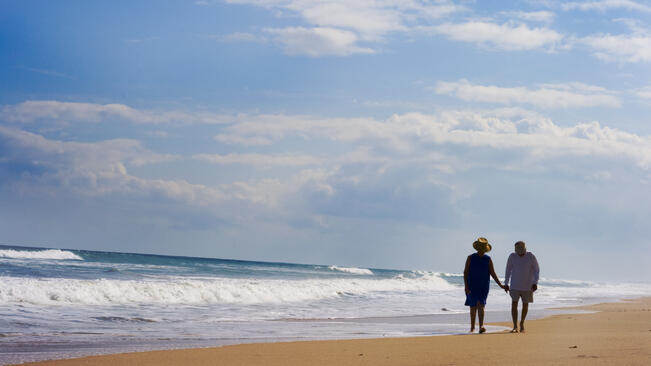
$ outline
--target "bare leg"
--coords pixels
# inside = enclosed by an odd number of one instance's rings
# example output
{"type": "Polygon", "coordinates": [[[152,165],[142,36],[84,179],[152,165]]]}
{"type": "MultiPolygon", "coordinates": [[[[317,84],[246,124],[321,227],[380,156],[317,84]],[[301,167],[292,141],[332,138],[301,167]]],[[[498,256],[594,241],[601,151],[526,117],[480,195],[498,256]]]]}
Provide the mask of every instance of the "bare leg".
{"type": "Polygon", "coordinates": [[[518,302],[516,301],[514,302],[512,302],[512,306],[511,310],[513,325],[512,333],[517,332],[517,328],[518,308],[518,302]]]}
{"type": "Polygon", "coordinates": [[[471,333],[474,332],[475,326],[475,321],[477,309],[477,307],[470,307],[471,328],[470,331],[471,333]]]}
{"type": "Polygon", "coordinates": [[[479,325],[480,329],[479,331],[480,333],[484,333],[486,331],[484,327],[483,328],[484,316],[484,305],[479,302],[477,302],[478,315],[479,321],[479,325]]]}
{"type": "Polygon", "coordinates": [[[520,327],[520,332],[524,332],[525,331],[524,326],[524,322],[526,318],[528,310],[528,303],[523,302],[522,312],[521,316],[520,327]]]}

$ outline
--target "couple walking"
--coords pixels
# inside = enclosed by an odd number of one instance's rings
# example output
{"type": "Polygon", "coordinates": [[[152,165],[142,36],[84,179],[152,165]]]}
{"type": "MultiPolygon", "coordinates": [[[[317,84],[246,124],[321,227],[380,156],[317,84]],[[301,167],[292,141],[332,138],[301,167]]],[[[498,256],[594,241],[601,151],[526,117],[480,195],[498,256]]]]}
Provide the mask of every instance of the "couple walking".
{"type": "Polygon", "coordinates": [[[539,266],[535,256],[526,250],[526,244],[522,241],[515,242],[515,250],[508,258],[505,274],[505,282],[503,286],[495,273],[492,260],[486,253],[493,249],[486,238],[480,237],[472,245],[477,252],[467,257],[464,272],[464,279],[466,298],[465,306],[470,306],[471,327],[470,332],[474,332],[476,314],[479,318],[479,333],[483,333],[487,330],[483,327],[484,315],[484,308],[489,291],[490,277],[494,279],[499,287],[510,293],[512,300],[511,310],[513,323],[512,333],[517,333],[518,303],[522,299],[522,309],[519,332],[524,332],[524,321],[526,317],[529,303],[533,301],[533,294],[536,290],[539,277],[539,266]],[[509,288],[509,281],[512,282],[509,288]]]}

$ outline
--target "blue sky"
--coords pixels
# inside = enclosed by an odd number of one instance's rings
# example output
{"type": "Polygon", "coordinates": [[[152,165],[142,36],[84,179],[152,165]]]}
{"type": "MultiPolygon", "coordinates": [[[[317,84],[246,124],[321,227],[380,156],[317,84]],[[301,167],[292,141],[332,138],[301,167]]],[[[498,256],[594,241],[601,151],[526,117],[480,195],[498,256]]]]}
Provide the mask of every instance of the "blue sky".
{"type": "Polygon", "coordinates": [[[391,1],[232,0],[222,1],[89,2],[85,1],[2,1],[0,9],[0,242],[12,244],[248,259],[460,272],[473,240],[483,234],[494,244],[493,258],[500,272],[515,240],[524,240],[540,259],[544,277],[642,279],[651,275],[646,259],[651,253],[648,224],[651,210],[651,3],[631,0],[478,2],[474,1],[391,1]]]}

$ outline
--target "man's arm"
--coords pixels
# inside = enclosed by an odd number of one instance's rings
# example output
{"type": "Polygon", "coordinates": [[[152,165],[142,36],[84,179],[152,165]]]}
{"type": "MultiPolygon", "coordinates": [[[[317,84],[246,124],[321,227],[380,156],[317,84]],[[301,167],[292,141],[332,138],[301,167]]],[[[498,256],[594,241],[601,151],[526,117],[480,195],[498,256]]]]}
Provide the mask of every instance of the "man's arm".
{"type": "Polygon", "coordinates": [[[510,255],[507,261],[505,272],[505,286],[509,286],[510,281],[512,273],[513,268],[512,255],[510,255]]]}
{"type": "Polygon", "coordinates": [[[539,271],[540,273],[539,265],[536,258],[532,252],[532,266],[533,278],[532,291],[536,291],[537,289],[537,284],[539,280],[539,271]]]}

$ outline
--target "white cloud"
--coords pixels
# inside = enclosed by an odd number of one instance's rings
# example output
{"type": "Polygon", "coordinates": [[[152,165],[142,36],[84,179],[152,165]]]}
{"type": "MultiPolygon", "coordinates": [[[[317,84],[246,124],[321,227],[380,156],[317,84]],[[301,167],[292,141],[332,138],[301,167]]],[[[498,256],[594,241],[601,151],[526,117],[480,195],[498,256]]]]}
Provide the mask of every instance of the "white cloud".
{"type": "Polygon", "coordinates": [[[237,32],[231,33],[220,37],[220,40],[227,42],[260,42],[265,40],[258,36],[254,34],[246,32],[237,32]]]}
{"type": "Polygon", "coordinates": [[[621,103],[619,99],[603,88],[579,83],[553,84],[546,84],[534,90],[524,87],[501,87],[489,85],[481,85],[473,84],[466,80],[460,80],[455,82],[438,82],[434,90],[439,94],[451,95],[467,101],[472,101],[494,103],[509,105],[518,104],[528,104],[543,108],[576,108],[602,106],[611,107],[620,107],[621,103]]]}
{"type": "Polygon", "coordinates": [[[388,32],[405,29],[401,21],[401,15],[398,9],[376,7],[377,5],[362,1],[344,1],[340,2],[334,1],[297,2],[292,3],[289,8],[298,11],[308,23],[321,27],[334,27],[353,30],[360,34],[365,38],[373,39],[388,32]]]}
{"type": "Polygon", "coordinates": [[[345,0],[318,0],[314,1],[296,0],[228,0],[229,3],[254,5],[271,9],[276,9],[288,11],[299,14],[306,23],[319,27],[346,29],[359,34],[362,39],[367,40],[376,39],[389,32],[407,30],[412,22],[419,20],[438,19],[467,9],[463,6],[457,5],[450,1],[441,0],[432,2],[389,0],[380,1],[368,0],[349,1],[345,0]]]}
{"type": "MultiPolygon", "coordinates": [[[[163,154],[158,154],[145,149],[139,141],[131,139],[114,139],[93,143],[77,142],[73,141],[69,142],[50,140],[36,134],[21,130],[0,126],[0,131],[16,148],[25,148],[27,154],[32,147],[39,154],[67,156],[78,165],[87,168],[102,165],[106,162],[119,162],[137,166],[148,164],[165,162],[177,159],[175,155],[163,154]]],[[[35,157],[34,161],[41,159],[35,157]]],[[[26,154],[25,158],[30,158],[26,154]]]]}
{"type": "MultiPolygon", "coordinates": [[[[277,43],[281,44],[288,55],[307,55],[312,57],[331,56],[347,56],[359,53],[374,53],[373,48],[359,46],[357,42],[380,42],[386,34],[393,32],[407,32],[415,28],[420,23],[442,18],[454,13],[466,10],[466,8],[446,0],[430,2],[391,0],[378,1],[370,0],[349,1],[345,0],[319,0],[315,1],[295,0],[228,0],[234,4],[248,4],[274,10],[283,15],[288,12],[299,16],[309,27],[266,28],[265,32],[273,34],[277,43]]],[[[226,36],[232,40],[239,39],[247,41],[259,38],[246,33],[245,36],[237,35],[226,36]]]]}
{"type": "Polygon", "coordinates": [[[505,50],[529,50],[543,48],[548,50],[552,50],[560,46],[563,39],[563,35],[553,30],[546,28],[530,28],[525,24],[516,24],[510,23],[500,24],[484,21],[470,21],[465,23],[445,23],[431,28],[435,33],[442,34],[454,40],[475,43],[505,50]]]}
{"type": "Polygon", "coordinates": [[[123,104],[101,104],[36,100],[38,101],[27,101],[13,105],[5,105],[0,110],[0,120],[9,122],[28,123],[38,120],[54,120],[70,122],[76,121],[81,122],[97,122],[113,118],[122,119],[138,123],[170,123],[174,122],[185,123],[195,123],[218,124],[226,122],[225,116],[211,113],[196,112],[190,113],[178,111],[169,111],[161,112],[136,109],[123,104]]]}
{"type": "Polygon", "coordinates": [[[294,27],[286,28],[273,28],[265,29],[266,32],[272,35],[277,43],[282,44],[285,53],[289,55],[304,55],[312,57],[329,56],[346,56],[359,53],[366,54],[375,53],[372,49],[357,46],[358,37],[354,32],[332,28],[326,28],[318,27],[314,28],[294,27]]]}
{"type": "MultiPolygon", "coordinates": [[[[519,172],[528,180],[533,171],[541,181],[555,181],[554,175],[544,175],[548,171],[557,172],[560,165],[571,164],[572,173],[594,182],[595,177],[606,177],[602,172],[612,171],[609,185],[621,179],[617,169],[646,174],[651,164],[651,137],[632,134],[592,122],[562,127],[537,113],[516,108],[492,110],[448,110],[436,114],[406,113],[384,119],[368,118],[331,118],[295,115],[240,115],[229,118],[231,122],[220,127],[220,136],[232,142],[262,140],[269,144],[261,148],[219,145],[220,154],[208,153],[189,155],[193,165],[205,162],[206,166],[193,180],[181,159],[151,152],[137,141],[124,139],[93,142],[56,141],[12,127],[0,127],[0,144],[6,152],[0,160],[1,168],[8,162],[22,171],[8,175],[6,169],[0,169],[3,188],[9,186],[20,187],[25,194],[34,194],[36,187],[46,187],[54,194],[66,192],[83,198],[108,197],[119,206],[128,200],[130,207],[141,207],[150,203],[170,205],[172,211],[182,208],[230,223],[279,223],[283,225],[316,227],[327,217],[356,217],[372,220],[378,219],[437,222],[456,215],[455,210],[473,200],[477,185],[467,177],[488,170],[500,172],[519,172]],[[138,169],[137,165],[173,160],[157,171],[162,177],[153,178],[137,175],[150,170],[138,169]]],[[[562,84],[553,87],[602,92],[602,88],[580,84],[570,86],[562,84]]]]}
{"type": "Polygon", "coordinates": [[[245,140],[253,138],[264,139],[274,143],[289,137],[298,137],[310,140],[322,139],[379,147],[392,149],[393,159],[397,156],[409,156],[428,144],[452,144],[464,148],[471,146],[482,146],[499,150],[510,149],[522,149],[532,157],[543,158],[562,155],[577,156],[624,157],[633,161],[646,170],[651,162],[651,137],[639,136],[608,127],[603,127],[596,122],[578,124],[571,127],[562,127],[536,114],[516,109],[505,109],[491,112],[453,111],[444,112],[439,115],[426,115],[415,113],[393,116],[386,120],[360,119],[323,119],[301,116],[270,115],[242,117],[241,121],[228,127],[222,137],[245,140]]]}
{"type": "Polygon", "coordinates": [[[339,141],[348,142],[367,139],[381,139],[388,145],[400,150],[410,150],[409,143],[400,138],[394,125],[387,123],[379,123],[375,120],[370,118],[320,118],[311,116],[293,115],[239,115],[236,122],[224,128],[222,133],[218,134],[215,139],[221,142],[234,144],[253,145],[261,144],[269,145],[289,135],[298,136],[305,139],[324,137],[339,141]]]}
{"type": "Polygon", "coordinates": [[[214,137],[215,141],[216,141],[228,144],[236,144],[249,146],[256,145],[268,145],[273,143],[272,139],[256,136],[248,137],[244,137],[232,134],[219,134],[214,137]]]}
{"type": "Polygon", "coordinates": [[[49,76],[68,79],[72,79],[74,80],[75,78],[67,74],[51,70],[37,68],[29,67],[22,65],[18,66],[17,67],[17,68],[44,75],[49,76]]]}
{"type": "MultiPolygon", "coordinates": [[[[338,166],[350,164],[380,164],[387,163],[390,158],[373,154],[369,148],[359,148],[354,150],[341,153],[340,155],[318,156],[314,155],[297,153],[271,154],[251,153],[237,154],[239,153],[223,154],[197,154],[193,155],[194,159],[212,164],[225,165],[232,165],[236,164],[253,166],[257,168],[293,167],[295,168],[321,166],[338,166]]],[[[427,161],[433,161],[437,154],[429,154],[427,161]]],[[[440,155],[437,159],[441,160],[440,155]]]]}
{"type": "Polygon", "coordinates": [[[159,130],[155,130],[153,131],[149,131],[148,130],[147,135],[154,137],[161,138],[167,138],[169,135],[170,134],[166,131],[159,130]]]}
{"type": "MultiPolygon", "coordinates": [[[[466,7],[446,0],[428,2],[389,0],[383,1],[363,0],[359,1],[293,0],[230,0],[229,3],[254,5],[277,11],[278,16],[297,15],[309,26],[277,28],[267,28],[264,32],[272,35],[273,41],[282,47],[287,55],[306,55],[311,57],[334,56],[347,56],[363,53],[377,53],[376,43],[383,41],[385,35],[396,32],[430,32],[443,35],[452,40],[473,43],[489,48],[512,51],[541,49],[550,52],[568,49],[578,44],[587,46],[595,56],[603,60],[621,62],[648,62],[651,58],[650,37],[647,32],[637,31],[629,35],[597,34],[581,38],[563,34],[546,26],[534,27],[525,23],[533,22],[552,23],[556,14],[548,10],[532,11],[503,11],[497,14],[513,20],[505,23],[499,23],[492,20],[481,19],[458,23],[449,21],[450,15],[470,10],[466,7]],[[441,24],[431,23],[447,18],[446,22],[441,24]]],[[[605,0],[601,1],[572,2],[561,4],[554,3],[547,6],[566,10],[601,11],[620,9],[641,12],[651,12],[651,6],[629,0],[605,0]]],[[[234,33],[223,37],[229,40],[268,42],[268,37],[247,33],[234,33]]]]}
{"type": "Polygon", "coordinates": [[[40,119],[46,119],[81,120],[89,122],[96,122],[108,116],[115,116],[130,119],[139,119],[143,115],[138,111],[127,106],[119,104],[108,104],[104,105],[87,103],[76,103],[52,101],[27,101],[16,105],[12,105],[4,106],[0,114],[3,120],[13,122],[30,122],[40,119]]]}
{"type": "MultiPolygon", "coordinates": [[[[477,187],[473,182],[464,182],[468,175],[484,171],[517,172],[525,178],[533,174],[541,181],[556,181],[553,176],[570,164],[571,174],[590,180],[598,172],[612,168],[629,170],[644,175],[651,166],[651,136],[641,136],[604,126],[596,122],[582,123],[567,127],[561,126],[536,113],[515,108],[485,111],[459,110],[445,111],[433,115],[410,113],[392,116],[386,119],[360,118],[322,118],[310,116],[274,115],[243,115],[223,132],[224,137],[244,140],[259,138],[270,142],[264,150],[273,151],[294,144],[296,139],[303,139],[308,143],[298,143],[306,149],[293,155],[309,155],[315,152],[357,150],[320,156],[317,170],[308,165],[282,165],[283,170],[301,170],[293,175],[282,174],[259,187],[262,182],[237,183],[241,193],[273,206],[285,214],[300,212],[301,216],[310,217],[314,215],[374,218],[385,217],[406,217],[430,220],[436,213],[423,209],[424,215],[412,214],[424,204],[428,207],[441,207],[453,216],[457,201],[477,200],[473,193],[477,187]],[[303,176],[309,177],[309,182],[302,180],[303,176]],[[638,166],[639,171],[629,166],[638,166]]],[[[268,153],[262,154],[234,154],[217,158],[220,164],[237,162],[258,167],[265,164],[282,163],[286,154],[268,153]]],[[[600,89],[585,85],[586,89],[600,89]]]]}
{"type": "Polygon", "coordinates": [[[128,173],[127,166],[138,166],[175,160],[174,156],[157,154],[145,149],[138,141],[127,139],[110,140],[91,143],[85,142],[66,142],[47,139],[39,135],[24,131],[0,126],[0,137],[4,138],[9,149],[9,158],[24,165],[30,166],[40,174],[33,174],[27,171],[20,179],[28,180],[28,184],[58,185],[82,195],[97,196],[116,193],[139,196],[158,195],[196,205],[205,205],[224,199],[224,194],[215,188],[189,183],[184,180],[143,179],[128,173]]]}
{"type": "Polygon", "coordinates": [[[578,41],[588,46],[592,50],[593,55],[605,61],[616,62],[628,62],[632,63],[643,62],[651,62],[651,35],[647,32],[636,32],[629,35],[615,35],[605,34],[589,36],[583,38],[578,41]]]}
{"type": "Polygon", "coordinates": [[[613,178],[613,174],[611,172],[607,171],[598,171],[590,175],[590,178],[596,181],[607,181],[612,179],[613,178]]]}
{"type": "Polygon", "coordinates": [[[640,88],[633,91],[633,94],[640,98],[644,99],[651,100],[651,86],[647,86],[647,87],[640,88]]]}
{"type": "Polygon", "coordinates": [[[196,159],[215,164],[227,165],[232,164],[236,164],[251,165],[263,168],[268,168],[276,166],[282,166],[297,167],[309,165],[316,165],[322,162],[322,159],[314,156],[302,154],[293,154],[269,155],[254,153],[249,153],[245,154],[227,154],[223,155],[215,154],[197,154],[192,157],[196,159]]]}
{"type": "MultiPolygon", "coordinates": [[[[581,137],[571,136],[570,128],[562,128],[539,116],[525,113],[518,109],[504,109],[497,112],[443,112],[437,115],[425,115],[414,113],[393,116],[385,120],[370,118],[324,118],[301,115],[248,115],[220,116],[221,128],[215,138],[219,142],[243,146],[258,145],[275,146],[282,139],[291,138],[313,141],[332,141],[346,145],[352,144],[367,157],[361,163],[370,163],[371,150],[380,149],[407,157],[428,143],[451,143],[463,146],[472,146],[482,140],[497,148],[516,146],[524,141],[537,141],[533,151],[544,150],[537,142],[545,141],[554,149],[565,144],[575,146],[573,151],[589,154],[596,151],[604,154],[620,152],[646,168],[649,160],[649,139],[595,124],[578,124],[572,131],[593,131],[581,137]],[[586,136],[616,136],[597,147],[594,140],[586,136]],[[550,138],[549,131],[559,132],[550,138]],[[600,146],[610,145],[609,149],[603,150],[600,146]],[[624,138],[629,139],[626,143],[619,143],[624,138]]],[[[58,156],[74,168],[69,176],[78,176],[81,171],[94,172],[103,169],[114,175],[127,168],[179,158],[174,156],[152,153],[135,140],[121,139],[90,143],[68,142],[49,140],[29,132],[3,127],[3,134],[19,145],[32,146],[41,153],[32,161],[46,161],[49,168],[58,169],[62,166],[48,160],[47,156],[58,156]]],[[[546,108],[559,107],[566,108],[600,106],[616,107],[620,105],[619,99],[605,88],[580,83],[544,84],[535,89],[476,85],[464,80],[454,82],[440,82],[435,91],[468,100],[507,104],[523,103],[546,108]]],[[[44,118],[75,118],[81,120],[99,120],[124,111],[138,115],[140,111],[124,106],[112,110],[112,105],[50,102],[31,104],[27,102],[2,108],[3,117],[23,122],[44,118]],[[45,106],[39,114],[31,111],[39,111],[38,105],[45,106]]],[[[218,164],[238,164],[258,166],[281,166],[297,168],[328,162],[344,165],[348,163],[343,156],[327,158],[307,152],[259,154],[245,151],[235,154],[196,154],[194,158],[218,164]]],[[[375,162],[385,162],[396,157],[384,154],[373,158],[375,162]]],[[[632,92],[643,98],[650,94],[644,88],[632,92]]],[[[172,110],[158,115],[176,115],[172,110]]],[[[130,180],[133,185],[139,180],[130,180]]],[[[25,159],[30,159],[26,152],[25,159]]]]}
{"type": "MultiPolygon", "coordinates": [[[[327,191],[325,183],[317,181],[315,176],[307,178],[303,171],[286,180],[268,178],[246,181],[234,181],[212,186],[189,182],[183,178],[154,179],[140,177],[130,172],[131,168],[149,164],[181,160],[178,156],[158,154],[145,149],[139,141],[128,139],[119,139],[94,142],[75,142],[51,140],[37,134],[13,128],[0,126],[0,142],[8,151],[0,162],[16,163],[23,170],[11,179],[3,182],[26,194],[32,194],[41,191],[55,196],[61,190],[85,197],[117,196],[121,199],[153,199],[157,202],[164,198],[186,205],[210,209],[218,216],[231,220],[238,220],[243,213],[230,213],[230,211],[245,210],[247,216],[261,214],[264,209],[272,208],[279,215],[279,204],[283,199],[302,189],[327,191]],[[257,205],[254,210],[248,205],[257,205]]],[[[306,156],[264,156],[260,154],[244,154],[240,156],[230,154],[221,159],[216,155],[199,155],[194,158],[215,163],[223,163],[264,164],[295,167],[317,163],[319,159],[306,156]]]]}
{"type": "Polygon", "coordinates": [[[553,22],[556,14],[550,11],[535,11],[531,12],[519,11],[507,11],[501,13],[507,17],[519,19],[527,21],[531,21],[549,23],[553,22]]]}
{"type": "Polygon", "coordinates": [[[629,0],[601,0],[598,1],[570,2],[561,4],[561,7],[565,10],[577,10],[588,11],[595,10],[604,12],[613,9],[624,9],[634,11],[651,12],[651,7],[629,0]]]}

